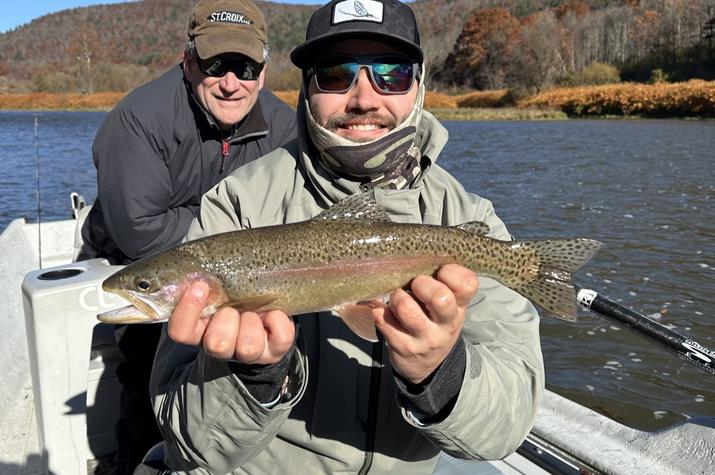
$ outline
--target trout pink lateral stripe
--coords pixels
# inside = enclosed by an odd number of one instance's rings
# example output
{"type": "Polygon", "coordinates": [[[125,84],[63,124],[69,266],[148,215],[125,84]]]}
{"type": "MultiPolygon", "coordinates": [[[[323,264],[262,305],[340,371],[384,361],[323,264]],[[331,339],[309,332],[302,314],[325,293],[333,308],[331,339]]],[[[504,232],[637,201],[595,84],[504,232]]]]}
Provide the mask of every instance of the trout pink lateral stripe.
{"type": "Polygon", "coordinates": [[[251,271],[252,276],[259,279],[284,278],[290,279],[301,278],[324,279],[358,277],[373,277],[375,273],[387,270],[410,276],[409,280],[416,275],[415,272],[428,272],[436,270],[443,265],[455,262],[454,258],[447,256],[412,256],[408,257],[381,258],[366,260],[350,260],[336,261],[329,264],[321,264],[272,269],[260,269],[251,271]]]}

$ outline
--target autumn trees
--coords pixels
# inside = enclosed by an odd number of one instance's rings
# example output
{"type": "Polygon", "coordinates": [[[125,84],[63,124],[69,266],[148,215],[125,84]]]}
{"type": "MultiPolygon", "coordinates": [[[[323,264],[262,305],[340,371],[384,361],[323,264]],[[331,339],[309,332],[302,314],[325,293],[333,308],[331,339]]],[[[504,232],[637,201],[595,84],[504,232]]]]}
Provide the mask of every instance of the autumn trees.
{"type": "Polygon", "coordinates": [[[514,46],[520,31],[520,22],[505,9],[501,8],[492,8],[478,11],[466,22],[452,52],[446,59],[440,73],[435,73],[436,79],[442,82],[458,84],[464,86],[481,89],[496,89],[505,87],[509,67],[510,51],[514,46]]]}
{"type": "MultiPolygon", "coordinates": [[[[657,82],[695,78],[715,79],[715,0],[415,0],[411,3],[418,21],[427,65],[425,80],[430,89],[446,90],[464,88],[487,90],[508,88],[515,94],[525,91],[537,92],[555,84],[575,85],[614,82],[621,78],[628,81],[657,82]]],[[[149,0],[72,9],[45,16],[0,36],[0,92],[39,91],[67,92],[126,91],[154,77],[180,62],[186,39],[186,24],[194,0],[149,0]]],[[[270,65],[267,71],[267,87],[278,90],[299,88],[301,75],[289,60],[289,51],[303,39],[308,18],[317,5],[287,5],[279,1],[260,3],[269,27],[270,65]]]]}
{"type": "Polygon", "coordinates": [[[508,88],[538,91],[555,84],[617,82],[619,69],[625,79],[647,81],[657,68],[667,77],[682,79],[696,78],[715,79],[715,63],[712,43],[715,27],[715,0],[625,0],[611,3],[610,7],[597,9],[584,0],[571,0],[556,7],[544,9],[519,18],[515,14],[515,8],[494,8],[478,10],[468,19],[452,51],[435,79],[444,85],[482,89],[508,88]]]}

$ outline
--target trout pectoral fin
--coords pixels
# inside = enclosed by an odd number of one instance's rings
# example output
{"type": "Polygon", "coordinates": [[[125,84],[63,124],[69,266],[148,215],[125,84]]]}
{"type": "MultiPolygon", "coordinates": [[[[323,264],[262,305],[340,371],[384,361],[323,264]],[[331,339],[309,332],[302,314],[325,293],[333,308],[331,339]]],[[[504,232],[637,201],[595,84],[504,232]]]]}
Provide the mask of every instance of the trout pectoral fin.
{"type": "Polygon", "coordinates": [[[245,311],[250,311],[257,312],[265,309],[277,300],[277,297],[272,295],[261,295],[259,296],[251,297],[238,300],[230,300],[219,305],[218,309],[226,307],[232,307],[240,312],[245,311]]]}
{"type": "Polygon", "coordinates": [[[374,342],[378,342],[377,334],[373,318],[372,311],[373,306],[364,302],[359,304],[354,304],[346,305],[335,310],[344,322],[355,334],[368,341],[374,342]]]}

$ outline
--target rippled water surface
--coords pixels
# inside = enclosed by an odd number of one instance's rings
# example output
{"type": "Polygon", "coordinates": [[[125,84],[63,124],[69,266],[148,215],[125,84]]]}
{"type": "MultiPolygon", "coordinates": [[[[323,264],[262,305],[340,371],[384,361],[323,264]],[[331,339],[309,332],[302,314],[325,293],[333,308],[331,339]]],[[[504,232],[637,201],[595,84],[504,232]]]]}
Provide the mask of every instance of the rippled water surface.
{"type": "Polygon", "coordinates": [[[37,163],[39,158],[41,220],[66,219],[70,217],[70,206],[69,193],[76,190],[90,202],[96,195],[96,173],[91,157],[91,145],[95,134],[106,112],[0,112],[0,189],[2,193],[0,204],[0,229],[4,229],[13,219],[25,217],[30,221],[37,221],[37,163]]]}
{"type": "MultiPolygon", "coordinates": [[[[715,156],[715,122],[625,121],[559,121],[555,122],[448,122],[451,139],[439,163],[460,179],[468,190],[490,199],[512,233],[519,239],[583,236],[604,241],[605,247],[587,267],[578,273],[575,280],[713,348],[715,344],[715,320],[708,304],[715,300],[715,174],[712,169],[715,156]]],[[[542,321],[542,342],[547,370],[547,385],[553,390],[639,429],[651,429],[665,426],[692,416],[715,414],[715,378],[687,364],[671,354],[598,317],[583,312],[578,323],[570,324],[546,316],[542,321]]],[[[69,217],[69,191],[78,191],[90,201],[96,196],[95,171],[91,161],[91,143],[104,113],[46,113],[0,112],[0,230],[17,217],[37,218],[34,119],[37,115],[42,213],[43,221],[69,217]]]]}
{"type": "MultiPolygon", "coordinates": [[[[715,299],[715,122],[651,121],[562,121],[554,122],[447,122],[451,140],[440,163],[463,182],[467,189],[490,199],[512,233],[519,239],[587,236],[604,242],[605,246],[588,266],[577,274],[575,280],[712,348],[715,344],[715,319],[709,306],[715,299]]],[[[542,321],[542,342],[547,370],[547,387],[641,430],[660,427],[697,415],[715,415],[715,378],[631,333],[586,312],[575,325],[546,317],[542,321]]]]}

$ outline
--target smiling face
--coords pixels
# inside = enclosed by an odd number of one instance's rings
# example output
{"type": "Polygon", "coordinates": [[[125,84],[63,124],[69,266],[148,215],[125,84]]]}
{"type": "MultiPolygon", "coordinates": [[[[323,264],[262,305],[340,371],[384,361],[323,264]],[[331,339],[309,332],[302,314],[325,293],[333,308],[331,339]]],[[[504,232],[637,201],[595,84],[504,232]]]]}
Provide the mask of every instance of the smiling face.
{"type": "Polygon", "coordinates": [[[184,57],[184,73],[187,80],[191,85],[194,94],[199,103],[208,111],[222,130],[226,131],[231,129],[236,124],[243,120],[257,102],[259,91],[263,88],[265,73],[265,67],[256,81],[239,80],[233,71],[228,71],[223,77],[214,77],[206,75],[200,70],[197,60],[185,52],[184,57]]]}
{"type": "MultiPolygon", "coordinates": [[[[415,80],[407,94],[382,94],[375,88],[370,79],[368,70],[364,67],[359,70],[357,81],[351,89],[343,93],[328,93],[319,91],[312,75],[308,89],[309,103],[312,114],[319,124],[334,133],[354,142],[360,143],[372,141],[383,136],[402,123],[409,115],[415,105],[419,84],[415,80]]],[[[403,55],[401,50],[384,42],[370,39],[345,39],[333,43],[320,52],[325,56],[358,54],[363,55],[403,55]]]]}

